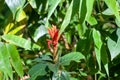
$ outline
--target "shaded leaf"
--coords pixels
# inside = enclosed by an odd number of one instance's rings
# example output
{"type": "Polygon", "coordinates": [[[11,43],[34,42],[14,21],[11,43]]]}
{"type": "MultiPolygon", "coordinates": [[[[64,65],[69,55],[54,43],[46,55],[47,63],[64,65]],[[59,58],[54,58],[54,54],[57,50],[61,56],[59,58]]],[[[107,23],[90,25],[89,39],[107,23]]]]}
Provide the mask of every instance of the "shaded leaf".
{"type": "Polygon", "coordinates": [[[105,69],[108,76],[109,78],[109,71],[108,62],[109,64],[107,52],[105,46],[103,44],[101,51],[101,59],[105,69]]]}
{"type": "Polygon", "coordinates": [[[62,57],[61,56],[61,60],[60,60],[62,65],[69,65],[71,61],[80,62],[80,59],[85,59],[85,57],[82,53],[78,52],[73,52],[69,53],[65,55],[62,57]]]}
{"type": "Polygon", "coordinates": [[[38,76],[42,76],[46,74],[48,72],[45,71],[46,65],[47,64],[38,63],[40,64],[37,64],[30,69],[28,73],[29,73],[31,77],[30,76],[30,80],[35,80],[38,76]]]}

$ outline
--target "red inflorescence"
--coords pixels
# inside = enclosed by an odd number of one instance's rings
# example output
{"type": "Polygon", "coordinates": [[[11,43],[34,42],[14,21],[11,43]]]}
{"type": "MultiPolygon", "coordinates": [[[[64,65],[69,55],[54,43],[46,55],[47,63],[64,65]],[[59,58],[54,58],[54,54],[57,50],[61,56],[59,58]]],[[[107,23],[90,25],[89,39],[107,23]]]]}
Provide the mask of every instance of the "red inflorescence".
{"type": "Polygon", "coordinates": [[[52,25],[52,28],[50,28],[49,27],[48,32],[51,38],[51,40],[47,40],[49,50],[50,49],[52,44],[53,48],[56,48],[58,43],[59,38],[58,34],[59,30],[55,27],[57,26],[52,25]]]}

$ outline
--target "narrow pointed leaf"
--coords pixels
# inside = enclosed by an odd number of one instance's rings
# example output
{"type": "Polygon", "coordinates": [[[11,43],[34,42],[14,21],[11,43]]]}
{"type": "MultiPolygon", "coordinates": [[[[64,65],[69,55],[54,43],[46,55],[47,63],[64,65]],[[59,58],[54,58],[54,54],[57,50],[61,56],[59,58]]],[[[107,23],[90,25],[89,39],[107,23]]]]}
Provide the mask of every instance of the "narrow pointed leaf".
{"type": "Polygon", "coordinates": [[[73,1],[73,0],[72,1],[67,11],[63,22],[60,29],[59,34],[60,36],[62,33],[68,25],[70,22],[70,21],[72,14],[73,1]]]}
{"type": "Polygon", "coordinates": [[[101,36],[100,32],[94,29],[93,30],[93,36],[94,44],[95,48],[94,46],[95,49],[96,57],[99,67],[100,70],[101,68],[101,51],[102,43],[101,36]]]}
{"type": "Polygon", "coordinates": [[[12,65],[13,67],[20,77],[24,76],[23,75],[23,71],[22,62],[21,62],[19,54],[15,46],[11,44],[6,44],[6,46],[10,56],[12,65]]]}

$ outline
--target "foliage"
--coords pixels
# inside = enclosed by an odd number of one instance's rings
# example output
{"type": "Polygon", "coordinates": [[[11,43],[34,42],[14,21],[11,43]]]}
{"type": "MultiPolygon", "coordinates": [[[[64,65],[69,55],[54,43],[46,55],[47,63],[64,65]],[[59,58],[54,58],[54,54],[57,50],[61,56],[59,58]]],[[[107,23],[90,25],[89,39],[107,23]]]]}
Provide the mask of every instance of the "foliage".
{"type": "Polygon", "coordinates": [[[28,80],[87,80],[102,80],[100,79],[107,80],[120,80],[120,68],[119,70],[120,62],[120,17],[119,13],[120,7],[120,0],[0,0],[0,67],[0,80],[19,80],[25,78],[25,76],[28,76],[28,80]]]}

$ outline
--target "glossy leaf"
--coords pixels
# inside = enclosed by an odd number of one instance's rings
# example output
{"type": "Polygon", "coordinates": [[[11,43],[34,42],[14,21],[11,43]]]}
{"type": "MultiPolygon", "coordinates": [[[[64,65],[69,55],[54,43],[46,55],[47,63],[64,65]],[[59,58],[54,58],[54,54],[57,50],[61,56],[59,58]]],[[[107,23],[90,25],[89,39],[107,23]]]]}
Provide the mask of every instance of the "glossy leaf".
{"type": "Polygon", "coordinates": [[[101,51],[102,43],[101,36],[100,32],[95,29],[93,29],[93,36],[94,44],[95,48],[94,46],[95,50],[96,57],[99,67],[100,70],[101,68],[101,51]]]}
{"type": "Polygon", "coordinates": [[[109,0],[104,0],[107,5],[111,10],[114,14],[118,20],[119,22],[120,20],[119,12],[117,11],[119,11],[116,3],[116,0],[111,0],[113,1],[109,0]]]}
{"type": "Polygon", "coordinates": [[[119,56],[120,50],[120,29],[118,28],[116,33],[118,37],[117,42],[113,40],[110,38],[109,37],[107,44],[108,44],[109,52],[110,50],[111,60],[113,60],[118,54],[119,56]]]}
{"type": "Polygon", "coordinates": [[[3,35],[2,38],[8,42],[9,42],[16,45],[17,46],[24,48],[28,50],[33,50],[38,49],[39,51],[40,48],[41,47],[37,45],[32,43],[30,40],[27,40],[18,36],[7,34],[3,35]]]}
{"type": "Polygon", "coordinates": [[[47,64],[38,63],[40,64],[37,64],[30,69],[29,72],[28,72],[31,77],[30,76],[30,80],[34,80],[38,77],[36,76],[42,76],[46,74],[48,72],[45,71],[46,65],[47,64]]]}
{"type": "Polygon", "coordinates": [[[67,10],[64,20],[62,23],[59,33],[60,36],[62,33],[68,25],[70,22],[70,21],[72,14],[73,1],[73,0],[72,1],[68,9],[67,10]]]}
{"type": "Polygon", "coordinates": [[[80,59],[85,59],[85,57],[82,53],[78,52],[72,52],[70,53],[69,53],[65,55],[62,57],[61,56],[61,60],[59,61],[61,61],[61,65],[69,65],[71,61],[80,62],[80,59]]]}
{"type": "Polygon", "coordinates": [[[94,0],[86,0],[87,11],[86,16],[86,20],[89,20],[90,16],[91,18],[92,10],[93,10],[94,0]]]}
{"type": "Polygon", "coordinates": [[[11,66],[9,58],[10,56],[5,44],[1,42],[0,43],[0,66],[1,64],[0,70],[2,71],[10,77],[10,79],[13,79],[12,67],[11,66]]]}
{"type": "Polygon", "coordinates": [[[7,33],[10,34],[15,34],[20,31],[26,26],[24,25],[20,25],[22,26],[19,26],[14,29],[13,29],[9,32],[7,33]]]}
{"type": "Polygon", "coordinates": [[[47,30],[45,26],[39,26],[36,30],[34,34],[34,39],[36,43],[38,39],[47,33],[47,30]]]}
{"type": "Polygon", "coordinates": [[[21,8],[22,8],[25,3],[25,0],[5,0],[6,3],[12,12],[13,16],[14,19],[15,17],[15,15],[17,11],[21,8]]]}
{"type": "Polygon", "coordinates": [[[14,23],[10,23],[5,27],[4,34],[6,34],[14,27],[14,23]]]}
{"type": "Polygon", "coordinates": [[[22,62],[21,62],[19,54],[16,48],[13,44],[6,44],[6,46],[10,56],[12,65],[13,67],[20,77],[24,76],[23,75],[23,71],[22,62]]]}
{"type": "Polygon", "coordinates": [[[90,16],[88,20],[87,20],[90,25],[96,25],[97,24],[97,20],[94,18],[96,17],[90,16]]]}
{"type": "Polygon", "coordinates": [[[22,9],[21,9],[17,11],[16,16],[16,21],[19,22],[27,18],[26,14],[25,13],[22,9]]]}

